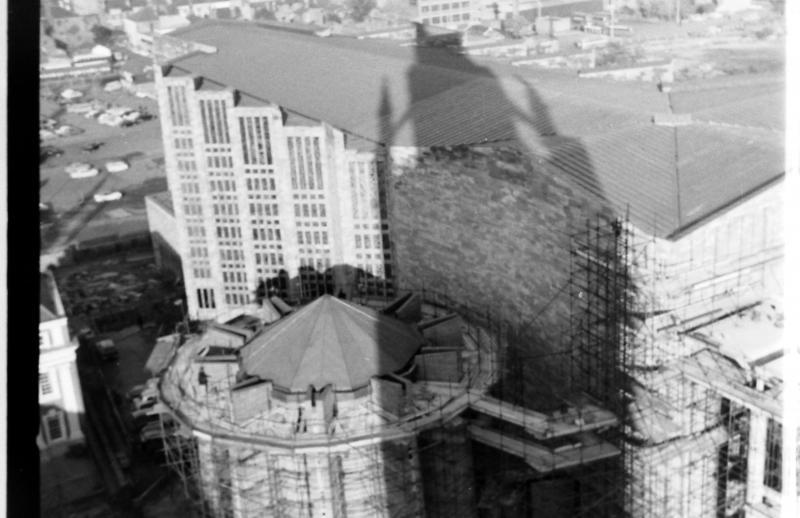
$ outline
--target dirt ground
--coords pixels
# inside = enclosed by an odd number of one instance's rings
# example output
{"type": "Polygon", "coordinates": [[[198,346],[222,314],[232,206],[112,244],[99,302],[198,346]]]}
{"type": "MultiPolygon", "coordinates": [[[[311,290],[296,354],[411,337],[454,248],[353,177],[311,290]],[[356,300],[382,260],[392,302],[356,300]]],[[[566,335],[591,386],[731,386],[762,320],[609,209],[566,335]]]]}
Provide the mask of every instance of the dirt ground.
{"type": "MultiPolygon", "coordinates": [[[[63,155],[49,158],[40,165],[40,201],[51,204],[54,214],[42,234],[43,251],[65,247],[74,242],[117,233],[133,233],[147,229],[144,200],[145,195],[166,190],[167,186],[163,162],[163,153],[159,120],[155,118],[127,128],[115,128],[100,124],[94,119],[87,119],[79,114],[69,114],[46,96],[42,99],[41,116],[56,118],[61,122],[80,128],[85,132],[74,136],[54,138],[43,142],[42,146],[54,146],[63,151],[63,155]],[[63,168],[74,162],[87,162],[101,170],[97,177],[72,180],[63,168]],[[105,191],[122,191],[123,199],[113,202],[97,203],[92,200],[93,194],[105,191]],[[127,171],[112,174],[105,171],[104,163],[117,159],[123,159],[131,166],[127,171]],[[82,149],[86,144],[103,143],[96,151],[90,152],[82,149]]],[[[135,108],[143,105],[150,114],[158,114],[155,101],[136,97],[126,92],[100,93],[96,96],[87,96],[81,100],[97,99],[103,102],[135,108]]]]}

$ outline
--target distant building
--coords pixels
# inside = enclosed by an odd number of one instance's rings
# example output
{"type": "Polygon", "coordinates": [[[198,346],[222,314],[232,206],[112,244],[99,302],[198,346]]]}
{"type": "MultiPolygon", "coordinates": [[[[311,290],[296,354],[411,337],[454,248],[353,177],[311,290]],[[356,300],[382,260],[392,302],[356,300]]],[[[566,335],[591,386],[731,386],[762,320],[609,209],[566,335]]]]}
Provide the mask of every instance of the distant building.
{"type": "Polygon", "coordinates": [[[152,51],[153,39],[156,35],[165,34],[179,28],[187,26],[190,22],[183,15],[161,15],[152,7],[148,6],[127,15],[123,21],[123,28],[127,37],[131,50],[139,54],[150,55],[152,51]]]}
{"type": "Polygon", "coordinates": [[[79,15],[101,15],[105,10],[105,0],[45,0],[41,5],[51,4],[68,11],[72,11],[79,15]]]}
{"type": "Polygon", "coordinates": [[[50,272],[40,273],[39,374],[39,402],[41,421],[40,431],[37,440],[40,450],[47,450],[50,455],[63,453],[68,445],[84,442],[84,435],[82,430],[81,417],[84,413],[84,405],[76,363],[77,340],[70,336],[66,314],[54,278],[50,272]]]}
{"type": "Polygon", "coordinates": [[[375,155],[370,144],[345,135],[328,124],[308,119],[244,91],[236,92],[217,80],[194,78],[192,62],[175,62],[173,66],[157,69],[156,75],[169,185],[175,209],[189,312],[195,318],[211,318],[232,308],[254,303],[257,289],[272,289],[292,299],[342,291],[352,296],[356,291],[384,293],[392,276],[385,208],[381,200],[375,155]]]}
{"type": "Polygon", "coordinates": [[[474,18],[473,0],[463,0],[443,2],[439,0],[419,0],[417,4],[419,22],[426,24],[451,28],[455,28],[468,25],[474,18]]]}

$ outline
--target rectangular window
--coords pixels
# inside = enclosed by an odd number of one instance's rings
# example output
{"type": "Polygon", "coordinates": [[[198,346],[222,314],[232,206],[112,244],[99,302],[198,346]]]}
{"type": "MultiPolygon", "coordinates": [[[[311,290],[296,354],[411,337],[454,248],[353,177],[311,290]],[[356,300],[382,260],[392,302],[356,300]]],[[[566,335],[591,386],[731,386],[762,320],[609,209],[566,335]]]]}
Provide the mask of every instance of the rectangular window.
{"type": "Polygon", "coordinates": [[[320,140],[317,136],[313,139],[314,153],[314,167],[315,171],[317,188],[319,189],[323,189],[323,184],[321,166],[320,140]]]}
{"type": "Polygon", "coordinates": [[[767,421],[766,450],[764,474],[764,485],[770,488],[780,492],[782,488],[782,424],[771,418],[767,421]]]}
{"type": "Polygon", "coordinates": [[[45,421],[48,435],[50,442],[64,438],[64,431],[62,425],[62,415],[60,411],[52,410],[45,416],[45,421]]]}
{"type": "Polygon", "coordinates": [[[39,373],[39,389],[40,395],[49,395],[53,393],[53,388],[51,382],[50,377],[48,373],[39,373]]]}
{"type": "Polygon", "coordinates": [[[287,141],[288,145],[288,150],[290,165],[290,169],[292,189],[298,189],[297,168],[295,159],[294,146],[294,139],[288,137],[287,141]]]}

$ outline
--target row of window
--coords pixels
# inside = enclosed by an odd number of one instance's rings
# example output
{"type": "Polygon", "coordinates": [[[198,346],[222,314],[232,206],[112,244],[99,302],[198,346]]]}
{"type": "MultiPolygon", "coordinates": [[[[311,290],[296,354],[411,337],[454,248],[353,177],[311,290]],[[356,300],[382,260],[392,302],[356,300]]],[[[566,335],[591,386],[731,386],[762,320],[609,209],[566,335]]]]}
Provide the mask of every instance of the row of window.
{"type": "Polygon", "coordinates": [[[258,190],[259,188],[264,191],[269,190],[274,191],[276,190],[276,186],[274,178],[247,178],[246,181],[247,189],[252,191],[253,190],[258,190]]]}
{"type": "Polygon", "coordinates": [[[460,2],[446,3],[439,4],[435,4],[428,6],[421,6],[421,12],[436,12],[440,10],[445,11],[453,9],[468,9],[471,7],[469,1],[464,1],[460,2]]]}
{"type": "Polygon", "coordinates": [[[208,252],[207,248],[201,247],[190,247],[190,257],[193,258],[207,258],[208,256],[208,252]]]}
{"type": "Polygon", "coordinates": [[[309,244],[307,245],[315,244],[328,245],[328,235],[327,231],[315,231],[313,232],[307,231],[305,232],[297,232],[298,245],[309,244]]]}
{"type": "Polygon", "coordinates": [[[174,138],[174,147],[178,150],[193,149],[193,139],[185,137],[174,138]]]}
{"type": "Polygon", "coordinates": [[[214,294],[214,290],[210,288],[198,288],[196,291],[197,299],[198,303],[198,307],[202,309],[215,309],[216,307],[214,294]]]}
{"type": "Polygon", "coordinates": [[[200,109],[204,133],[204,139],[207,144],[226,144],[230,142],[227,120],[226,105],[225,101],[221,100],[200,100],[200,109]]]}
{"type": "Polygon", "coordinates": [[[226,283],[238,282],[239,283],[247,283],[247,278],[246,273],[241,271],[227,271],[223,270],[222,275],[223,273],[223,281],[226,283]]]}
{"type": "Polygon", "coordinates": [[[51,443],[58,440],[66,438],[67,433],[66,424],[66,417],[64,412],[59,409],[51,408],[42,416],[42,424],[44,435],[44,439],[46,443],[51,443]]]}
{"type": "Polygon", "coordinates": [[[206,161],[208,168],[213,168],[217,169],[224,168],[233,168],[233,159],[229,156],[224,156],[212,155],[207,157],[206,161]]]}
{"type": "Polygon", "coordinates": [[[469,21],[470,19],[470,13],[464,13],[462,14],[458,14],[439,16],[434,16],[430,18],[422,18],[421,20],[423,24],[434,24],[454,22],[469,21]]]}
{"type": "Polygon", "coordinates": [[[209,182],[210,190],[213,192],[229,192],[234,193],[236,192],[235,181],[233,180],[212,180],[209,182]]]}
{"type": "Polygon", "coordinates": [[[227,304],[232,305],[245,305],[249,303],[249,298],[248,294],[244,293],[225,293],[225,300],[227,304]]]}
{"type": "Polygon", "coordinates": [[[262,117],[243,117],[239,118],[239,122],[242,140],[244,163],[248,165],[253,164],[267,165],[272,164],[272,158],[268,117],[260,116],[262,117]]]}
{"type": "Polygon", "coordinates": [[[253,239],[263,241],[281,241],[281,234],[280,229],[264,228],[253,228],[253,239]]]}
{"type": "Polygon", "coordinates": [[[49,373],[43,373],[39,372],[39,392],[40,396],[45,396],[52,395],[55,393],[53,384],[49,373]]]}
{"type": "Polygon", "coordinates": [[[184,204],[183,206],[184,214],[188,216],[203,216],[202,208],[200,204],[184,204]]]}
{"type": "Polygon", "coordinates": [[[216,203],[212,205],[213,210],[213,214],[216,216],[220,215],[224,216],[229,215],[239,215],[238,204],[218,204],[216,203]]]}
{"type": "Polygon", "coordinates": [[[236,226],[218,226],[216,229],[216,233],[218,238],[226,238],[224,239],[233,238],[241,238],[242,236],[241,229],[236,226]]]}
{"type": "Polygon", "coordinates": [[[173,126],[190,126],[186,96],[185,87],[181,86],[167,86],[167,94],[171,120],[173,126]]]}
{"type": "Polygon", "coordinates": [[[324,189],[323,184],[320,151],[320,142],[318,137],[289,137],[287,140],[290,163],[291,179],[293,189],[324,189]]]}
{"type": "Polygon", "coordinates": [[[326,206],[323,204],[294,204],[295,217],[313,218],[322,217],[322,218],[326,217],[326,206]]]}
{"type": "Polygon", "coordinates": [[[361,235],[355,234],[355,249],[371,249],[373,248],[380,249],[382,245],[382,240],[380,234],[372,235],[361,235]]]}
{"type": "Polygon", "coordinates": [[[256,265],[264,265],[283,266],[283,254],[279,253],[256,253],[255,256],[256,261],[256,265]]]}
{"type": "Polygon", "coordinates": [[[178,171],[183,172],[193,172],[197,171],[196,164],[194,160],[177,160],[177,167],[178,171]]]}
{"type": "Polygon", "coordinates": [[[220,255],[221,261],[244,261],[244,253],[238,249],[234,249],[224,248],[220,250],[220,255]]]}
{"type": "Polygon", "coordinates": [[[262,216],[272,216],[276,217],[279,215],[278,208],[278,204],[249,203],[250,211],[250,215],[255,216],[255,215],[262,216]]]}
{"type": "Polygon", "coordinates": [[[315,269],[320,272],[330,269],[332,264],[330,258],[326,257],[322,258],[300,257],[299,261],[301,268],[310,268],[315,269]]]}
{"type": "Polygon", "coordinates": [[[187,232],[189,237],[205,237],[205,229],[203,226],[189,225],[185,228],[187,228],[187,232]]]}
{"type": "Polygon", "coordinates": [[[211,278],[211,270],[208,268],[204,268],[200,267],[202,268],[193,268],[193,273],[195,278],[211,278]]]}

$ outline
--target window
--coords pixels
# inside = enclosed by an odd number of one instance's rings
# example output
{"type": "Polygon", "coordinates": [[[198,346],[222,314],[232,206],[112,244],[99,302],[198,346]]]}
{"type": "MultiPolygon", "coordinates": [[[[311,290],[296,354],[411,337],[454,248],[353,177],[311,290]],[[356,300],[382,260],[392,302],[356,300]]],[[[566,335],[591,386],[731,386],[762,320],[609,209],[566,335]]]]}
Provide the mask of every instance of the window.
{"type": "Polygon", "coordinates": [[[51,408],[44,416],[45,433],[47,442],[51,442],[65,438],[65,433],[63,421],[63,413],[59,410],[51,408]]]}
{"type": "Polygon", "coordinates": [[[764,485],[776,491],[781,491],[782,487],[782,424],[770,418],[767,423],[766,446],[766,450],[764,474],[764,485]]]}
{"type": "Polygon", "coordinates": [[[54,391],[51,382],[50,375],[47,373],[39,373],[39,391],[42,396],[53,394],[54,391]]]}

